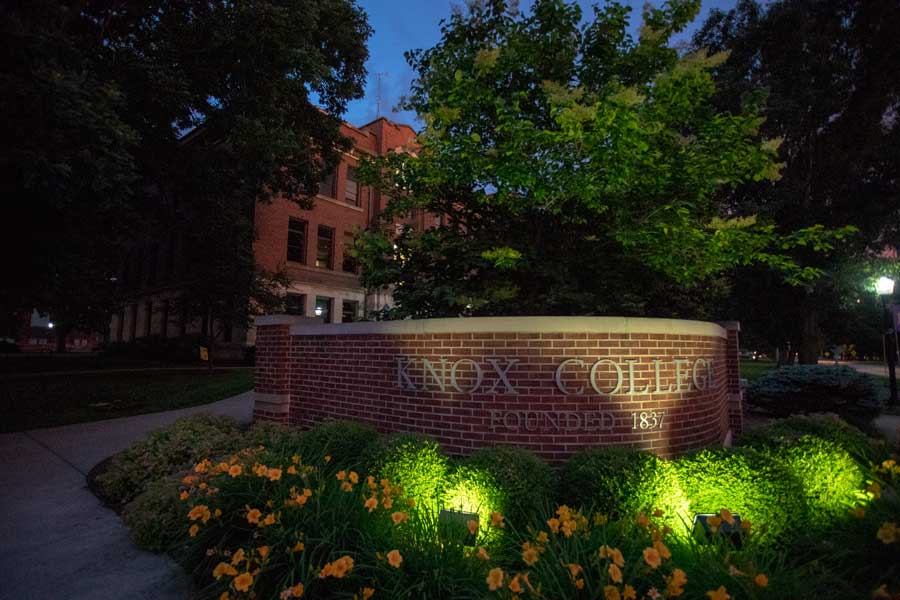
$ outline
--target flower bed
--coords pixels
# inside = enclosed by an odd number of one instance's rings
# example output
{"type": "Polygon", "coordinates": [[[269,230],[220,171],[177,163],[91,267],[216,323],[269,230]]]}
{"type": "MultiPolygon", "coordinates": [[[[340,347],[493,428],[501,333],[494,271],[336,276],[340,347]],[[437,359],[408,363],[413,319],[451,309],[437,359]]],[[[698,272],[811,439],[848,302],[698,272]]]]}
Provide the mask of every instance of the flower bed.
{"type": "Polygon", "coordinates": [[[636,452],[591,453],[574,458],[558,473],[520,450],[495,449],[461,463],[445,457],[432,441],[409,436],[384,438],[357,426],[338,424],[300,434],[269,425],[244,434],[254,445],[218,456],[204,457],[173,480],[154,483],[126,509],[126,520],[140,509],[147,517],[135,528],[137,539],[150,527],[166,530],[168,551],[195,575],[199,597],[220,598],[655,598],[841,598],[900,593],[900,502],[897,497],[900,467],[853,429],[819,419],[788,420],[748,438],[747,447],[694,454],[672,462],[658,461],[636,452]],[[693,515],[705,512],[705,527],[694,527],[693,515]],[[351,439],[364,451],[353,453],[351,439]]]}

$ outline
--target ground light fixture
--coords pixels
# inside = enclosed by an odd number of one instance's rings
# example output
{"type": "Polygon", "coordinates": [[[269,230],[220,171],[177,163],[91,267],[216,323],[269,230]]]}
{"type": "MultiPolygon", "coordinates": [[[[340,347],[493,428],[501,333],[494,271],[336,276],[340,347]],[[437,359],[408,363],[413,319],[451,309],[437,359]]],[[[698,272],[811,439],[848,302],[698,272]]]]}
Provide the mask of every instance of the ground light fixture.
{"type": "Polygon", "coordinates": [[[455,510],[441,509],[439,513],[438,522],[440,528],[451,535],[462,537],[464,546],[475,547],[479,521],[479,514],[455,510]],[[473,520],[476,524],[474,532],[470,529],[468,523],[473,520]]]}
{"type": "Polygon", "coordinates": [[[895,283],[892,278],[882,276],[876,281],[875,288],[876,292],[881,298],[883,311],[884,331],[883,337],[885,358],[889,374],[890,399],[889,403],[892,407],[896,407],[898,403],[898,397],[896,375],[897,349],[897,337],[892,315],[889,310],[888,300],[892,300],[893,296],[895,283]]]}
{"type": "Polygon", "coordinates": [[[692,530],[692,537],[695,539],[701,539],[712,540],[716,535],[731,542],[736,549],[741,549],[743,541],[741,523],[741,517],[737,514],[732,513],[733,524],[723,521],[718,525],[715,532],[708,522],[708,518],[718,517],[718,515],[711,513],[699,513],[694,515],[692,530]]]}

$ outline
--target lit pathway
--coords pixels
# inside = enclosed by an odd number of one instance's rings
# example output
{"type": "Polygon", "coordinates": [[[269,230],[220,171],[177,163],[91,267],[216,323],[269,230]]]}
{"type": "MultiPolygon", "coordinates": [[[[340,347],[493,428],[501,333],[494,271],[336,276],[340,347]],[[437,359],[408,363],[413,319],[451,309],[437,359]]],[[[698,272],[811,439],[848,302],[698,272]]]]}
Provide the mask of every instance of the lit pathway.
{"type": "Polygon", "coordinates": [[[251,413],[250,392],[215,403],[172,411],[0,435],[0,538],[3,550],[0,554],[0,571],[3,575],[0,598],[13,600],[66,598],[71,600],[142,599],[166,600],[188,598],[189,581],[179,566],[166,557],[140,551],[130,542],[128,530],[114,512],[104,507],[87,488],[85,475],[101,460],[125,448],[151,430],[167,425],[179,417],[204,412],[231,416],[248,423],[251,413]]]}

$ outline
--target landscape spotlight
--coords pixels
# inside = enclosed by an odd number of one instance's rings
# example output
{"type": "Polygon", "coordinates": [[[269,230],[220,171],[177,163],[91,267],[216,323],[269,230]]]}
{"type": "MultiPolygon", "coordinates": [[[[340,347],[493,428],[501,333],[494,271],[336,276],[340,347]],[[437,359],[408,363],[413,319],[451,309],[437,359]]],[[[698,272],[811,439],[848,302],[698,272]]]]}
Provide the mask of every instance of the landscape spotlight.
{"type": "Polygon", "coordinates": [[[718,526],[714,533],[712,528],[706,519],[719,516],[711,513],[699,513],[694,516],[692,531],[692,537],[695,539],[702,539],[711,540],[714,535],[718,535],[730,541],[736,549],[740,549],[742,545],[741,524],[741,517],[737,514],[732,514],[733,525],[723,520],[718,526]]]}
{"type": "Polygon", "coordinates": [[[894,280],[885,276],[881,276],[877,281],[875,285],[876,293],[881,296],[889,295],[893,294],[895,284],[894,280]]]}
{"type": "Polygon", "coordinates": [[[479,524],[479,517],[477,513],[473,513],[453,510],[441,509],[439,513],[438,523],[441,528],[454,536],[460,536],[463,540],[463,544],[466,546],[474,547],[476,543],[477,531],[477,525],[474,533],[469,530],[468,525],[469,520],[479,524]]]}

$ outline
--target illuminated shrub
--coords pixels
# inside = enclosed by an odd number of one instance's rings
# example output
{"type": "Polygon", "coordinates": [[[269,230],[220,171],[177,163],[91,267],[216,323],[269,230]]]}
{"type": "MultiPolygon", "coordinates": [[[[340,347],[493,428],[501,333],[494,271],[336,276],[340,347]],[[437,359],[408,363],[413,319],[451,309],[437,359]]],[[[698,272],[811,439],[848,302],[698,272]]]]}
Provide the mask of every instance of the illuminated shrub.
{"type": "Polygon", "coordinates": [[[677,531],[685,531],[690,518],[688,501],[681,487],[674,465],[647,452],[624,448],[609,447],[583,450],[568,460],[562,468],[560,476],[560,498],[562,503],[591,509],[614,519],[644,511],[661,510],[668,525],[677,531]]]}
{"type": "Polygon", "coordinates": [[[479,450],[467,460],[468,468],[486,473],[500,491],[499,496],[500,510],[512,523],[524,523],[529,521],[537,514],[544,514],[550,506],[555,491],[555,478],[553,470],[543,461],[530,452],[521,448],[506,446],[499,446],[479,450]]]}
{"type": "Polygon", "coordinates": [[[434,510],[449,470],[449,461],[435,441],[426,437],[404,434],[389,437],[383,440],[370,463],[370,471],[379,478],[386,478],[402,487],[408,497],[415,498],[418,503],[434,510]]]}
{"type": "Polygon", "coordinates": [[[760,539],[771,541],[808,526],[811,516],[802,482],[782,461],[781,457],[771,452],[749,448],[705,450],[682,457],[673,463],[682,487],[689,501],[691,514],[713,513],[725,508],[758,526],[760,539]]]}
{"type": "Polygon", "coordinates": [[[748,400],[755,408],[777,416],[787,416],[798,413],[814,413],[825,412],[836,413],[859,427],[867,427],[870,420],[876,415],[885,394],[884,386],[874,377],[861,373],[850,367],[840,366],[798,365],[773,370],[752,382],[747,390],[748,400]]]}
{"type": "Polygon", "coordinates": [[[326,421],[305,432],[300,436],[299,447],[295,451],[302,456],[330,456],[331,464],[348,467],[362,465],[377,447],[378,439],[378,432],[372,427],[349,421],[326,421]]]}
{"type": "Polygon", "coordinates": [[[800,415],[774,421],[770,424],[755,429],[743,435],[739,443],[744,446],[779,445],[808,436],[812,436],[833,442],[851,455],[861,467],[867,467],[872,463],[878,463],[887,458],[889,452],[884,441],[870,438],[858,429],[848,424],[837,416],[832,414],[817,414],[815,415],[800,415]]]}

